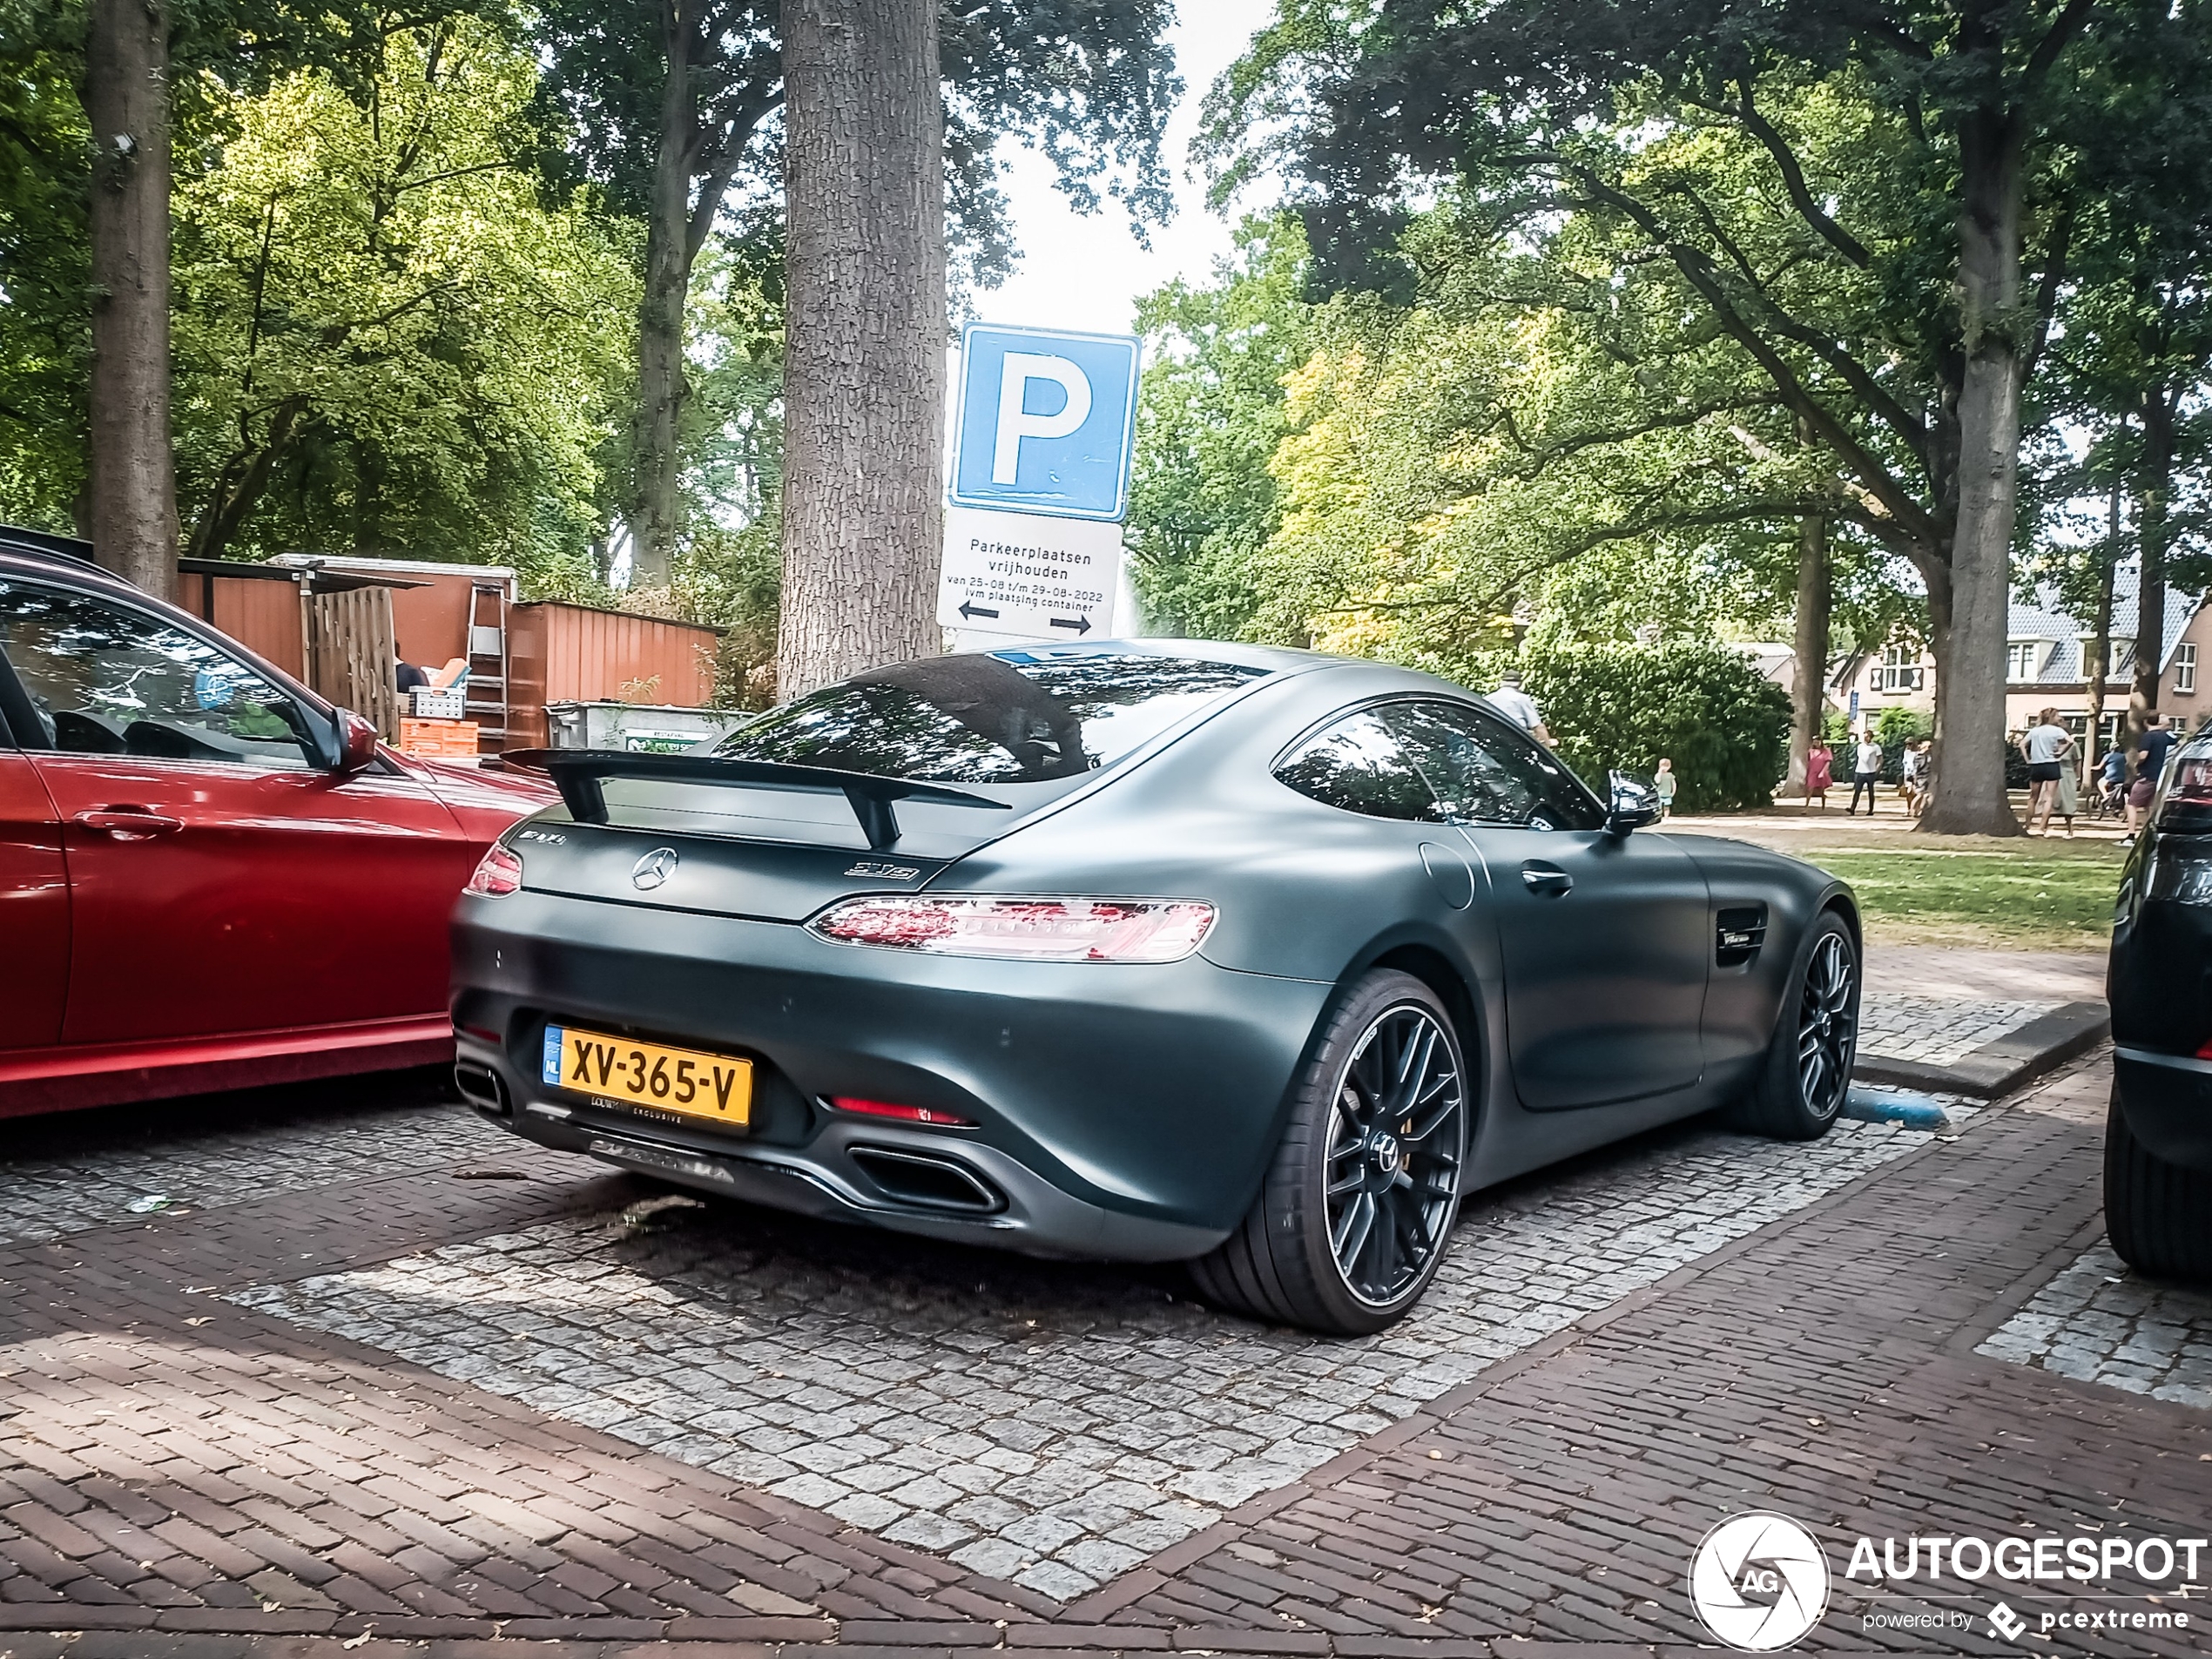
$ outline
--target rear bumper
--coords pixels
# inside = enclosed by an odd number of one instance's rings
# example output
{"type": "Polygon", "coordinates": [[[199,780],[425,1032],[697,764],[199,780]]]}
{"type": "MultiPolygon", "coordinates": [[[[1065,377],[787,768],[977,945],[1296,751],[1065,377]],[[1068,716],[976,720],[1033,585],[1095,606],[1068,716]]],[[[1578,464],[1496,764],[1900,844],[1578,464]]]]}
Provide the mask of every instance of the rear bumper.
{"type": "Polygon", "coordinates": [[[1204,1254],[1243,1218],[1276,1143],[1285,1096],[1332,987],[1221,968],[1197,956],[1167,966],[1022,964],[862,949],[827,943],[798,927],[527,893],[494,900],[466,898],[455,914],[455,1015],[462,1062],[495,1072],[506,1101],[500,1120],[522,1136],[691,1186],[796,1211],[1042,1254],[1162,1261],[1204,1254]],[[642,1115],[540,1082],[536,1063],[549,1019],[753,1057],[761,1066],[753,1132],[742,1136],[642,1115]],[[974,1121],[974,1129],[927,1129],[831,1111],[828,1096],[855,1096],[931,1108],[974,1121]],[[945,1197],[916,1198],[909,1174],[945,1197]]]}
{"type": "Polygon", "coordinates": [[[2115,1073],[2119,1102],[2131,1131],[2146,1150],[2164,1162],[2212,1173],[2212,1061],[2122,1046],[2115,1050],[2115,1073]]]}

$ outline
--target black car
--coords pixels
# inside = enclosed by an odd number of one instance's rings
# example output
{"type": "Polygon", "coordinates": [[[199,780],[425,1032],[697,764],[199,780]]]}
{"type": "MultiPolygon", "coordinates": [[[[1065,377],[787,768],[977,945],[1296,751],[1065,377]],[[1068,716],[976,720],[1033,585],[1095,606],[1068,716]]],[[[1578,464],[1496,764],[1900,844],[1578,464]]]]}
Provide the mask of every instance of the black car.
{"type": "Polygon", "coordinates": [[[2114,1085],[2107,1128],[2104,1197],[2107,1232],[2114,1251],[2134,1269],[2156,1277],[2212,1278],[2212,732],[2189,739],[2170,759],[2144,830],[2122,874],[2110,954],[2107,987],[2115,1044],[2114,1085]]]}
{"type": "Polygon", "coordinates": [[[1379,1329],[1412,1305],[1436,1270],[1462,1193],[1656,1125],[1728,1105],[1745,1127],[1793,1138],[1824,1134],[1842,1105],[1853,1056],[1859,990],[1860,927],[1849,890],[1811,866],[1749,845],[1638,830],[1656,817],[1649,791],[1622,779],[1607,802],[1474,693],[1406,669],[1291,651],[1146,640],[997,651],[876,670],[795,700],[701,752],[667,756],[537,751],[565,799],[502,838],[455,914],[455,1006],[462,1088],[482,1109],[521,1135],[706,1190],[844,1220],[1043,1253],[1190,1262],[1209,1295],[1251,1314],[1345,1333],[1379,1329]]]}

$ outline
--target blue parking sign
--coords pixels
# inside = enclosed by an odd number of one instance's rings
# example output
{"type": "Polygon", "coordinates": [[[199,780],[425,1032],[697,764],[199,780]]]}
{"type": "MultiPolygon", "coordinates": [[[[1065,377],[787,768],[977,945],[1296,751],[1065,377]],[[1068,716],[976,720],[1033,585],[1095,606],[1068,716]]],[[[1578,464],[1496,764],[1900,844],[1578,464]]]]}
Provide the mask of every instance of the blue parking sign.
{"type": "Polygon", "coordinates": [[[1127,511],[1141,348],[1139,339],[969,323],[962,329],[960,389],[949,498],[953,505],[1118,522],[1127,511]]]}

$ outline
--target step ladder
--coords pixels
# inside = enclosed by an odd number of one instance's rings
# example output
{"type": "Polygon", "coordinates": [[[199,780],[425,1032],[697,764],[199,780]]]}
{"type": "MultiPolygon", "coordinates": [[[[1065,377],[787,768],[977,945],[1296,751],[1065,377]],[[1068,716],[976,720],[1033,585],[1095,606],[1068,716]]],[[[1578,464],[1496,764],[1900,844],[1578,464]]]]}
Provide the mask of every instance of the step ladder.
{"type": "Polygon", "coordinates": [[[498,754],[506,748],[509,713],[508,597],[503,582],[480,582],[473,584],[469,610],[467,645],[469,670],[467,680],[467,718],[478,724],[479,754],[498,754]]]}

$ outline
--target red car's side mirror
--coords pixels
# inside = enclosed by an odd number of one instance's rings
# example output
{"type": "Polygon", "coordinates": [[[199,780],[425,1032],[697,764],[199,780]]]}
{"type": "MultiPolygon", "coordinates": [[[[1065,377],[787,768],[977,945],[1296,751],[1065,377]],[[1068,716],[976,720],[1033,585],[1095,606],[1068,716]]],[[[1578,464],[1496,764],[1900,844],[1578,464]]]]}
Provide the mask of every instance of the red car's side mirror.
{"type": "Polygon", "coordinates": [[[375,764],[379,738],[375,727],[358,713],[342,709],[337,711],[339,745],[339,756],[335,770],[342,776],[348,776],[362,772],[375,764]]]}

